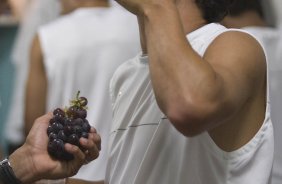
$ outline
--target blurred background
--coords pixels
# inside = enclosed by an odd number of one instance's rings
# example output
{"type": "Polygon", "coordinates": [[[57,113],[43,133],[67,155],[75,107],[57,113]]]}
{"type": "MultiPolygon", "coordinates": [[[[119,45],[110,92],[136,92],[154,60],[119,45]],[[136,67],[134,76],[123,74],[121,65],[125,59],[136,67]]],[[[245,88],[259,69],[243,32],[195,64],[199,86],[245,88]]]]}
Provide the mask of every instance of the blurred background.
{"type": "MultiPolygon", "coordinates": [[[[29,61],[28,62],[30,48],[32,40],[39,26],[45,24],[59,16],[61,11],[60,1],[54,0],[0,0],[0,129],[1,147],[0,145],[2,155],[6,155],[8,152],[7,146],[9,141],[6,138],[6,127],[9,116],[19,119],[19,121],[23,122],[22,116],[17,113],[19,112],[11,112],[10,108],[14,108],[10,103],[14,103],[24,95],[24,84],[27,73],[29,61]]],[[[23,138],[18,135],[14,135],[16,143],[20,144],[23,138]]]]}

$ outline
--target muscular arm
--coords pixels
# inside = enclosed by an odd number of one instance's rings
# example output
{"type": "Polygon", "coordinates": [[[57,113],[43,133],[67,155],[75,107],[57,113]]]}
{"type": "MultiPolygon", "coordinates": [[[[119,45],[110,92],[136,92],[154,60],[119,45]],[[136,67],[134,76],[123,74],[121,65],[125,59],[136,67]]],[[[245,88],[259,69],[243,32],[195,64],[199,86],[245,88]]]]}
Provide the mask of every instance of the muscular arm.
{"type": "Polygon", "coordinates": [[[263,88],[265,73],[265,68],[264,55],[260,46],[253,38],[246,34],[237,32],[232,32],[226,33],[218,37],[211,45],[203,58],[198,55],[187,41],[185,34],[185,28],[182,24],[178,10],[175,4],[168,2],[150,6],[144,6],[143,12],[144,26],[147,50],[149,57],[149,64],[152,83],[157,101],[160,108],[168,117],[176,128],[182,133],[187,136],[193,136],[203,131],[210,130],[221,123],[225,122],[241,109],[253,95],[254,97],[259,89],[263,88]]]}
{"type": "Polygon", "coordinates": [[[25,99],[25,131],[26,135],[27,135],[32,126],[35,119],[45,113],[47,86],[47,80],[43,63],[43,59],[42,54],[40,43],[38,36],[37,35],[34,39],[33,44],[31,49],[30,60],[29,72],[27,81],[25,99]]]}

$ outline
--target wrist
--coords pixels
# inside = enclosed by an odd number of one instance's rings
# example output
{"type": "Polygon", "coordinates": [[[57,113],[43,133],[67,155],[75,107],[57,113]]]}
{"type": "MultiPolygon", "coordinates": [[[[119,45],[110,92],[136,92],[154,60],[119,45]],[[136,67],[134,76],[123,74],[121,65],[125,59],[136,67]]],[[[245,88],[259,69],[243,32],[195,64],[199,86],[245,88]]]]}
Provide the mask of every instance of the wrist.
{"type": "Polygon", "coordinates": [[[35,170],[33,167],[33,163],[31,157],[31,155],[27,147],[27,146],[24,145],[18,149],[13,153],[10,155],[9,159],[11,167],[12,168],[17,179],[23,183],[30,183],[36,180],[35,177],[36,175],[35,170]]]}
{"type": "Polygon", "coordinates": [[[4,184],[22,184],[20,180],[16,177],[14,173],[8,158],[6,158],[0,162],[0,178],[1,184],[3,183],[4,184]]]}
{"type": "Polygon", "coordinates": [[[146,20],[150,19],[149,20],[154,17],[158,17],[161,18],[160,15],[161,14],[167,14],[169,12],[177,10],[177,8],[175,4],[171,2],[164,2],[166,3],[161,2],[161,3],[150,4],[148,5],[144,5],[142,9],[142,17],[146,20]]]}

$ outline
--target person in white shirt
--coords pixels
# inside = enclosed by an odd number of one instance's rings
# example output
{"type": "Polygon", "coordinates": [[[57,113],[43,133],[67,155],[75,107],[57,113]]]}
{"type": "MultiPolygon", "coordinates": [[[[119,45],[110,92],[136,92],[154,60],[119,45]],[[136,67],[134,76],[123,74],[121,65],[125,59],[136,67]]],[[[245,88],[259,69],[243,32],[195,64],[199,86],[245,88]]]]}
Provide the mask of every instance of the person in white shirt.
{"type": "MultiPolygon", "coordinates": [[[[281,114],[282,104],[282,97],[281,93],[282,87],[282,66],[280,54],[277,55],[277,53],[281,53],[281,49],[279,52],[279,44],[281,39],[281,35],[278,29],[269,25],[265,18],[265,14],[262,2],[261,0],[252,0],[246,1],[242,0],[238,0],[230,7],[229,14],[221,23],[229,28],[240,28],[247,31],[256,37],[263,47],[265,51],[268,63],[268,70],[270,89],[271,119],[273,123],[274,129],[274,140],[275,146],[274,159],[274,163],[272,175],[272,184],[280,184],[282,181],[282,145],[280,141],[282,137],[281,138],[282,126],[282,118],[281,114]]],[[[268,9],[268,11],[274,11],[269,9],[268,9]]],[[[268,7],[272,7],[269,4],[268,7]]]]}
{"type": "MultiPolygon", "coordinates": [[[[186,183],[190,184],[248,183],[265,184],[269,182],[271,173],[274,149],[272,124],[270,118],[270,111],[268,93],[267,64],[262,47],[252,36],[239,30],[229,30],[217,23],[224,17],[231,1],[213,0],[183,0],[177,1],[165,0],[121,0],[117,1],[131,12],[137,15],[141,32],[142,53],[123,64],[117,69],[111,81],[110,90],[114,112],[112,128],[110,136],[110,150],[106,176],[103,183],[128,183],[132,184],[157,183],[186,183]]],[[[80,183],[98,183],[94,182],[80,181],[80,183]]]]}
{"type": "Polygon", "coordinates": [[[8,153],[11,153],[23,143],[25,138],[24,129],[24,107],[25,85],[27,78],[28,69],[29,65],[29,56],[32,40],[39,26],[47,23],[57,18],[60,14],[61,9],[59,1],[55,0],[29,0],[26,4],[25,12],[20,22],[18,31],[14,46],[12,53],[12,63],[14,67],[14,73],[13,90],[11,98],[11,102],[5,123],[5,143],[7,141],[8,153]]]}
{"type": "Polygon", "coordinates": [[[27,85],[26,96],[25,127],[28,132],[35,118],[57,107],[61,107],[69,104],[69,100],[73,98],[78,90],[83,96],[87,97],[89,108],[87,118],[90,123],[98,130],[102,137],[102,150],[99,158],[92,163],[82,168],[75,177],[87,180],[101,180],[105,178],[106,164],[108,156],[107,152],[109,132],[112,120],[112,111],[109,93],[109,83],[112,76],[117,67],[125,61],[140,52],[140,46],[138,26],[135,16],[124,9],[114,2],[110,2],[106,0],[66,0],[69,4],[74,5],[68,7],[70,13],[64,15],[52,22],[39,28],[37,36],[35,37],[31,53],[31,61],[27,85]]]}

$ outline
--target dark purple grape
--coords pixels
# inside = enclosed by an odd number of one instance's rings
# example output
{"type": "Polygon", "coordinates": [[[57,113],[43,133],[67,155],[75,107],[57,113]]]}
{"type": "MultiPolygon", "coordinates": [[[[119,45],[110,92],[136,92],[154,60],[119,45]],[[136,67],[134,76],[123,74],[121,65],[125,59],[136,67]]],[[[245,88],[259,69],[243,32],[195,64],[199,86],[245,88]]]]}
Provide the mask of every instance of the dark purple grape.
{"type": "Polygon", "coordinates": [[[58,134],[57,138],[60,139],[65,142],[67,141],[67,137],[64,132],[64,130],[60,130],[58,134]]]}
{"type": "Polygon", "coordinates": [[[75,100],[71,100],[71,107],[67,108],[65,111],[57,107],[53,112],[53,118],[49,121],[49,125],[47,129],[47,133],[49,137],[48,150],[49,154],[56,159],[63,160],[71,160],[75,157],[64,149],[64,143],[69,143],[78,146],[81,150],[85,149],[80,145],[79,140],[82,137],[87,138],[89,137],[90,125],[87,119],[86,120],[87,115],[86,106],[88,102],[85,97],[79,97],[79,92],[78,92],[75,100]]]}
{"type": "Polygon", "coordinates": [[[77,126],[75,125],[81,126],[83,123],[84,122],[83,119],[79,118],[73,120],[73,125],[74,125],[77,126]]]}
{"type": "Polygon", "coordinates": [[[73,127],[74,133],[75,134],[79,137],[81,137],[82,131],[82,127],[78,125],[76,125],[73,127]]]}
{"type": "Polygon", "coordinates": [[[48,145],[48,148],[47,149],[50,155],[57,158],[61,158],[64,152],[64,142],[62,140],[58,139],[53,139],[55,140],[50,141],[48,145]]]}
{"type": "Polygon", "coordinates": [[[55,116],[59,115],[64,117],[65,115],[65,113],[62,109],[58,108],[53,111],[53,115],[55,116]]]}
{"type": "Polygon", "coordinates": [[[51,125],[56,122],[55,118],[53,117],[54,118],[50,119],[49,124],[51,124],[51,125]]]}
{"type": "Polygon", "coordinates": [[[71,134],[68,138],[68,143],[75,145],[77,145],[78,147],[79,143],[79,137],[75,134],[71,134]]]}
{"type": "Polygon", "coordinates": [[[53,144],[53,140],[51,141],[49,141],[48,145],[47,150],[50,155],[54,157],[56,156],[56,150],[57,152],[56,147],[54,142],[53,144]]]}
{"type": "Polygon", "coordinates": [[[63,125],[59,123],[56,122],[51,125],[53,132],[57,133],[61,130],[63,130],[63,125]]]}
{"type": "Polygon", "coordinates": [[[89,135],[87,132],[82,132],[81,137],[83,137],[87,139],[89,135]]]}
{"type": "Polygon", "coordinates": [[[69,118],[65,118],[64,120],[64,124],[65,126],[70,125],[72,124],[73,120],[74,119],[69,118]]]}
{"type": "Polygon", "coordinates": [[[79,99],[78,99],[81,106],[86,106],[88,104],[88,100],[84,97],[79,97],[79,99]]]}
{"type": "Polygon", "coordinates": [[[62,140],[58,139],[54,139],[53,141],[49,141],[51,142],[52,150],[54,150],[58,152],[65,150],[64,149],[64,142],[62,140]]]}
{"type": "Polygon", "coordinates": [[[54,131],[51,125],[49,125],[47,129],[47,135],[49,136],[51,132],[53,132],[54,131]]]}
{"type": "Polygon", "coordinates": [[[68,116],[73,118],[74,119],[75,119],[79,116],[77,115],[78,107],[76,106],[71,106],[68,110],[67,112],[68,116]]]}
{"type": "Polygon", "coordinates": [[[82,119],[85,119],[87,116],[87,111],[84,109],[81,109],[77,110],[77,116],[82,119]]]}
{"type": "Polygon", "coordinates": [[[58,138],[57,134],[53,132],[52,131],[49,135],[49,141],[53,141],[53,140],[58,138]]]}
{"type": "Polygon", "coordinates": [[[85,132],[89,132],[91,128],[91,127],[88,122],[84,122],[82,125],[82,130],[85,132]]]}
{"type": "Polygon", "coordinates": [[[84,123],[90,124],[88,123],[90,122],[86,119],[83,119],[84,123]]]}
{"type": "Polygon", "coordinates": [[[73,128],[71,125],[66,125],[64,128],[64,132],[66,136],[68,136],[74,133],[73,128]]]}
{"type": "Polygon", "coordinates": [[[57,115],[53,117],[55,121],[56,122],[57,122],[63,125],[65,121],[65,117],[60,115],[57,115]]]}

